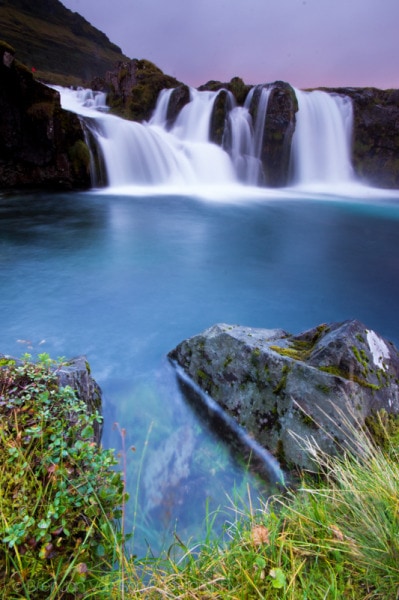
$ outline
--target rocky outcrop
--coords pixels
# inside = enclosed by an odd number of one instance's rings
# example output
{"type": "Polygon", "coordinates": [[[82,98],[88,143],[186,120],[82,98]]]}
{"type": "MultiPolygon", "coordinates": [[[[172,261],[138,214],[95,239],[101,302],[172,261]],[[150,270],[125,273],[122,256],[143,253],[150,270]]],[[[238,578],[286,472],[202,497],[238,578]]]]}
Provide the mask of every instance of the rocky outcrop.
{"type": "MultiPolygon", "coordinates": [[[[298,105],[294,89],[288,84],[284,82],[278,81],[271,85],[271,92],[269,97],[260,157],[262,162],[265,180],[265,184],[269,187],[282,187],[289,183],[289,172],[292,136],[295,130],[296,118],[296,113],[298,109],[298,105]]],[[[256,104],[249,109],[255,118],[256,104]]]]}
{"type": "MultiPolygon", "coordinates": [[[[68,361],[61,366],[56,368],[56,374],[59,386],[64,387],[69,386],[74,390],[78,398],[86,404],[89,415],[97,413],[101,416],[102,406],[102,392],[100,387],[91,375],[90,366],[85,356],[79,356],[68,361]]],[[[93,424],[94,434],[94,442],[99,443],[101,439],[102,429],[102,422],[95,421],[93,424]]]]}
{"type": "Polygon", "coordinates": [[[368,185],[386,188],[399,188],[399,90],[381,90],[374,88],[330,88],[324,90],[345,95],[352,99],[354,114],[353,140],[352,157],[355,174],[368,185]]]}
{"type": "Polygon", "coordinates": [[[322,325],[299,335],[292,335],[280,329],[258,329],[222,324],[215,325],[201,334],[182,342],[169,355],[201,389],[208,394],[256,440],[275,455],[286,467],[315,468],[312,459],[299,440],[310,439],[325,451],[332,454],[352,444],[351,427],[364,427],[367,418],[382,410],[395,414],[399,414],[399,353],[393,345],[358,321],[322,325]]]}
{"type": "Polygon", "coordinates": [[[173,77],[166,75],[155,65],[147,60],[134,59],[129,61],[121,61],[117,63],[115,69],[106,73],[105,78],[96,78],[92,83],[93,89],[107,92],[107,102],[113,112],[125,118],[137,121],[145,121],[150,118],[155,107],[159,94],[162,90],[177,87],[182,84],[173,77]]]}
{"type": "Polygon", "coordinates": [[[35,187],[57,189],[86,188],[90,186],[90,158],[88,149],[85,143],[83,131],[77,116],[61,109],[59,93],[38,82],[25,67],[14,60],[9,61],[9,55],[13,56],[13,49],[5,43],[0,44],[0,189],[35,187]]]}
{"type": "Polygon", "coordinates": [[[167,125],[169,128],[172,127],[177,117],[186,104],[190,103],[190,90],[188,86],[184,85],[180,85],[172,91],[169,101],[167,111],[167,125]]]}
{"type": "MultiPolygon", "coordinates": [[[[352,160],[355,176],[368,185],[386,188],[399,188],[399,90],[381,90],[374,88],[319,88],[326,92],[347,96],[352,99],[354,118],[352,148],[352,160]]],[[[264,83],[263,87],[272,88],[269,99],[261,152],[264,176],[264,184],[270,187],[280,187],[290,184],[290,161],[292,137],[295,129],[298,106],[294,90],[287,82],[264,83]]],[[[211,81],[198,89],[203,90],[220,91],[215,103],[210,132],[211,140],[221,145],[223,141],[227,114],[232,107],[227,97],[226,90],[233,93],[238,105],[242,105],[251,86],[232,85],[236,78],[229,83],[211,81]]],[[[249,109],[253,119],[256,118],[258,92],[256,89],[249,109]]],[[[257,86],[259,92],[262,86],[257,86]]]]}

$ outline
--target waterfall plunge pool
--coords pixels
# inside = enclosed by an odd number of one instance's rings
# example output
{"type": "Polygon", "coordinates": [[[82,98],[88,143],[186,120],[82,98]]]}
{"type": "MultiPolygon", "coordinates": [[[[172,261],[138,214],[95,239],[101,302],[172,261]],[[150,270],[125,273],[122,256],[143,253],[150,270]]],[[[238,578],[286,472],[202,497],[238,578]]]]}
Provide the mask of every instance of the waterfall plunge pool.
{"type": "Polygon", "coordinates": [[[126,446],[135,446],[136,452],[127,451],[127,482],[130,495],[127,518],[127,529],[135,529],[135,553],[142,554],[171,544],[174,529],[183,540],[201,537],[206,512],[222,507],[220,522],[234,519],[229,498],[241,498],[245,504],[250,489],[254,505],[258,496],[267,497],[268,487],[247,470],[246,465],[230,452],[228,445],[197,416],[181,394],[174,370],[165,357],[178,342],[218,322],[235,323],[254,327],[281,328],[296,333],[324,322],[356,318],[399,345],[397,302],[399,295],[399,193],[369,191],[368,198],[321,196],[290,192],[285,195],[237,188],[232,200],[167,194],[113,195],[108,191],[46,195],[41,193],[0,197],[1,352],[11,354],[48,352],[52,357],[86,355],[104,394],[104,446],[121,449],[118,427],[126,429],[126,446]]]}

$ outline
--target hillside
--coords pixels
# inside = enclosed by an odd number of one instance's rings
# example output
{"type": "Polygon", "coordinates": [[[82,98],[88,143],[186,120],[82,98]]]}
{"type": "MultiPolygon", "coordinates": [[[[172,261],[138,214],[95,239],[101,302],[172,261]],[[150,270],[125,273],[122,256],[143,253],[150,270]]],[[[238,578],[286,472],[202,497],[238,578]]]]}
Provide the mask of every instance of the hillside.
{"type": "Polygon", "coordinates": [[[128,59],[122,53],[120,48],[111,42],[106,35],[94,27],[80,15],[68,9],[58,0],[0,0],[0,37],[14,47],[17,59],[26,65],[30,69],[35,69],[38,76],[54,83],[65,84],[78,84],[91,81],[94,77],[104,75],[106,71],[113,69],[117,61],[128,59]]]}

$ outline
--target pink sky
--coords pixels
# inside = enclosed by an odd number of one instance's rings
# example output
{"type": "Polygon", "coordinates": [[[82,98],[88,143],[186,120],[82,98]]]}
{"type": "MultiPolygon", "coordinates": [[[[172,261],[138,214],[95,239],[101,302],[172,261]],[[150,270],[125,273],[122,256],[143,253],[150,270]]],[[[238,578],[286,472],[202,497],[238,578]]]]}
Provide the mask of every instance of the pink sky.
{"type": "Polygon", "coordinates": [[[246,83],[265,83],[280,79],[300,88],[322,86],[373,86],[382,88],[399,87],[398,59],[399,55],[399,0],[111,0],[61,0],[66,7],[79,13],[104,33],[131,58],[145,58],[152,61],[165,72],[190,85],[197,86],[211,79],[228,81],[234,76],[241,76],[246,83]]]}

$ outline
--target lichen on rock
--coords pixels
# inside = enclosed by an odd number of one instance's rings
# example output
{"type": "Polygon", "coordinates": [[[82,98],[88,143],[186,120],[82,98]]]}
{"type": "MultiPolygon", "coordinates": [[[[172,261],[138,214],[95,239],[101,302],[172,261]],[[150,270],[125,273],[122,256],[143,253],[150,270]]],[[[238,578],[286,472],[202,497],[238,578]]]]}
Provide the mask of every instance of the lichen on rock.
{"type": "Polygon", "coordinates": [[[168,356],[180,365],[189,376],[262,445],[276,456],[283,458],[287,467],[314,468],[313,460],[298,439],[311,439],[324,451],[333,454],[351,445],[350,428],[365,427],[366,419],[382,410],[399,415],[399,353],[393,345],[358,321],[354,321],[324,324],[298,335],[292,335],[281,329],[257,329],[233,325],[217,324],[204,332],[179,344],[168,356]]]}

